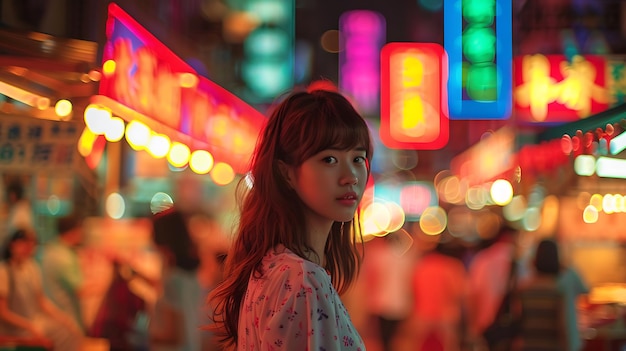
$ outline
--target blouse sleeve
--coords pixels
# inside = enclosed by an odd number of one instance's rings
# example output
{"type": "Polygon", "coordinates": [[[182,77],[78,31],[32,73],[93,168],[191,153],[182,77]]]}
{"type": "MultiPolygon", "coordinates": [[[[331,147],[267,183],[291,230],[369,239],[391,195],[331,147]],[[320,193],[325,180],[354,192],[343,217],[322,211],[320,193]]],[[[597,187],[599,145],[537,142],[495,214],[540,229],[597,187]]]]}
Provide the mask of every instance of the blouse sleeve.
{"type": "Polygon", "coordinates": [[[308,350],[313,351],[324,350],[328,351],[337,350],[342,350],[343,341],[339,337],[338,318],[335,303],[332,299],[332,291],[330,286],[324,286],[323,280],[319,280],[315,275],[322,273],[314,271],[309,272],[303,271],[293,272],[297,267],[292,267],[283,275],[282,284],[275,285],[277,299],[275,308],[268,311],[267,320],[259,322],[266,326],[261,336],[262,340],[263,350],[271,351],[282,350],[308,350]]]}

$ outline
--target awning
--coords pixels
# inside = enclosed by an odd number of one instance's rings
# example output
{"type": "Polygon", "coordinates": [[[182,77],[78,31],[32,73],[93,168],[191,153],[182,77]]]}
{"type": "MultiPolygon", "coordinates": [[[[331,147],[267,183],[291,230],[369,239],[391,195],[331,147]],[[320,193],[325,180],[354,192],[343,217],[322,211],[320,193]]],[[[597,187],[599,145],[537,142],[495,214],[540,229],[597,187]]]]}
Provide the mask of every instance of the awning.
{"type": "Polygon", "coordinates": [[[71,120],[74,114],[81,116],[89,97],[96,93],[100,74],[92,70],[96,65],[98,43],[88,41],[56,37],[42,33],[4,29],[0,29],[0,94],[9,97],[9,101],[0,100],[0,113],[4,114],[28,116],[36,118],[59,120],[71,120]],[[60,116],[55,110],[55,106],[60,99],[70,101],[76,112],[60,116]],[[14,104],[17,100],[22,104],[14,104]]]}
{"type": "Polygon", "coordinates": [[[607,124],[619,123],[626,118],[626,102],[620,105],[580,120],[549,128],[538,134],[537,139],[538,142],[551,140],[561,138],[564,134],[575,135],[577,130],[580,130],[584,132],[593,131],[597,128],[601,128],[604,129],[607,124]]]}

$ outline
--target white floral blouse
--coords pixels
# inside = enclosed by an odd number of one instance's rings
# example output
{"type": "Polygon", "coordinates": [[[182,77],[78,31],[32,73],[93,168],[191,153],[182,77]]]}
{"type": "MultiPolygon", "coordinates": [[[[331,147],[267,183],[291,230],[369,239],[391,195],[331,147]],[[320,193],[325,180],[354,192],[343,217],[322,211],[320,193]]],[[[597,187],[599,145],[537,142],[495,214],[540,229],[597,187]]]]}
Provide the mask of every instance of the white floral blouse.
{"type": "Polygon", "coordinates": [[[287,249],[283,248],[277,251],[271,250],[262,261],[264,276],[259,278],[251,276],[243,303],[239,320],[238,350],[253,351],[275,351],[279,350],[326,351],[344,350],[365,351],[365,347],[346,310],[331,282],[330,276],[322,267],[300,257],[287,249]]]}

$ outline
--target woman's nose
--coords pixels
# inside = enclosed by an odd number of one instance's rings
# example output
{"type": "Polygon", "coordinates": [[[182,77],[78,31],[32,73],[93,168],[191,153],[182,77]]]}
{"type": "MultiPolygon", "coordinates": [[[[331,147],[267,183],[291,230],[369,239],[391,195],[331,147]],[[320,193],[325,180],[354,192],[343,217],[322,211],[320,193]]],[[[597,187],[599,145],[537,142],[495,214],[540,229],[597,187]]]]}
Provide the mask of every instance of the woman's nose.
{"type": "Polygon", "coordinates": [[[359,180],[355,173],[352,171],[351,171],[347,173],[342,180],[342,183],[345,185],[357,185],[359,180]]]}

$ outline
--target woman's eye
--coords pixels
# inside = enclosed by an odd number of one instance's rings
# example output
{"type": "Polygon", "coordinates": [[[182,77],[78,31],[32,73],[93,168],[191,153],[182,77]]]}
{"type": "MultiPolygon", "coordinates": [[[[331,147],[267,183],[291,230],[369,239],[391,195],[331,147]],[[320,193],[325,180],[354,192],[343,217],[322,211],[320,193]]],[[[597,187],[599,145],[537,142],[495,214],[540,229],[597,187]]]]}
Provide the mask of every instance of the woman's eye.
{"type": "Polygon", "coordinates": [[[363,156],[359,156],[357,157],[356,157],[354,161],[358,163],[366,163],[367,158],[363,156]]]}
{"type": "Polygon", "coordinates": [[[324,158],[323,157],[323,161],[327,163],[336,163],[337,161],[337,159],[336,158],[332,156],[329,156],[324,158]]]}

